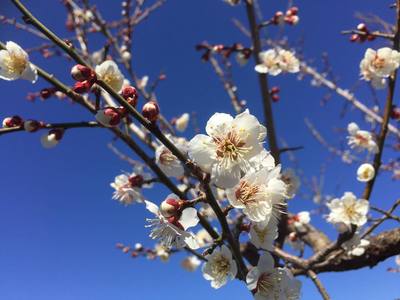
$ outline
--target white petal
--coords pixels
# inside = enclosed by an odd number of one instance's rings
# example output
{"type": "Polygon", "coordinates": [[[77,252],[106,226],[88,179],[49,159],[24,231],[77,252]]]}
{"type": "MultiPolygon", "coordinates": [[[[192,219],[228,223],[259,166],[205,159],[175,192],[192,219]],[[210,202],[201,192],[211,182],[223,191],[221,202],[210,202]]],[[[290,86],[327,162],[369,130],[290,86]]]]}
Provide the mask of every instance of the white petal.
{"type": "Polygon", "coordinates": [[[190,207],[185,209],[182,212],[182,214],[179,220],[179,222],[184,228],[186,230],[191,227],[193,227],[197,225],[199,221],[197,214],[197,212],[195,208],[190,207]]]}

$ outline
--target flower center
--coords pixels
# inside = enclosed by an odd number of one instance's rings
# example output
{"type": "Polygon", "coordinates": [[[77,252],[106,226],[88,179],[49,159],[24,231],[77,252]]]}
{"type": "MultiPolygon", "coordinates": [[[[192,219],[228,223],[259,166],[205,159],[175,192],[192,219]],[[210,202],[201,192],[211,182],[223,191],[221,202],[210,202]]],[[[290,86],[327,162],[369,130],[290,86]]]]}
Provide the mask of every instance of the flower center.
{"type": "Polygon", "coordinates": [[[251,147],[246,147],[245,142],[241,140],[240,136],[234,131],[230,131],[225,137],[214,137],[214,141],[217,147],[216,152],[217,157],[228,167],[230,163],[235,162],[241,160],[244,154],[248,153],[251,147]]]}
{"type": "Polygon", "coordinates": [[[385,60],[384,58],[380,58],[380,57],[376,55],[373,61],[372,62],[373,67],[375,67],[377,69],[381,69],[385,67],[385,60]]]}
{"type": "Polygon", "coordinates": [[[257,196],[260,191],[260,187],[256,185],[252,185],[246,181],[242,180],[239,185],[239,188],[235,191],[235,195],[238,201],[239,201],[245,205],[248,205],[253,204],[257,202],[257,196]]]}
{"type": "Polygon", "coordinates": [[[256,290],[257,288],[257,292],[262,293],[260,294],[268,295],[272,293],[274,289],[274,280],[270,273],[262,273],[258,280],[256,290]]]}
{"type": "Polygon", "coordinates": [[[17,73],[17,74],[21,75],[25,69],[27,65],[27,63],[26,58],[22,55],[10,54],[10,56],[5,58],[5,64],[7,71],[9,74],[13,74],[17,73]]]}
{"type": "Polygon", "coordinates": [[[173,155],[171,151],[167,149],[163,149],[160,155],[159,160],[160,158],[160,163],[164,165],[168,165],[172,163],[176,160],[176,156],[174,155],[173,155]]]}
{"type": "Polygon", "coordinates": [[[221,275],[225,276],[229,273],[230,265],[229,261],[221,254],[218,254],[214,259],[212,266],[212,269],[213,273],[217,275],[221,275]]]}

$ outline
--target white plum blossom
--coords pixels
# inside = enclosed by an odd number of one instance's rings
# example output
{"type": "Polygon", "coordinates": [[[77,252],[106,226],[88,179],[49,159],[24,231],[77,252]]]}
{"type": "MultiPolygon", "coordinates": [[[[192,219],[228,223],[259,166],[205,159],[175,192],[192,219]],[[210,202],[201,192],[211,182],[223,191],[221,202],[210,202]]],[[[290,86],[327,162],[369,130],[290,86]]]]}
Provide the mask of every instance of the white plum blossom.
{"type": "Polygon", "coordinates": [[[376,153],[380,150],[379,149],[373,137],[373,136],[369,131],[361,130],[357,124],[353,122],[351,122],[350,124],[349,122],[347,129],[349,134],[348,139],[348,145],[353,149],[360,151],[364,149],[365,149],[372,153],[376,153]]]}
{"type": "Polygon", "coordinates": [[[366,248],[368,247],[370,243],[369,241],[365,239],[361,239],[361,238],[358,233],[355,233],[351,239],[346,241],[342,244],[343,249],[347,251],[347,254],[353,256],[362,256],[365,252],[366,248]]]}
{"type": "MultiPolygon", "coordinates": [[[[189,228],[196,226],[199,221],[196,209],[191,207],[186,208],[174,215],[169,216],[164,216],[157,205],[149,201],[145,200],[146,208],[157,217],[153,219],[147,219],[149,224],[145,227],[152,227],[150,237],[153,239],[158,239],[162,245],[169,249],[170,248],[175,247],[179,249],[187,246],[192,249],[197,249],[199,246],[193,233],[185,231],[189,228]]],[[[178,202],[181,201],[175,194],[170,194],[164,202],[170,200],[178,202]]]]}
{"type": "Polygon", "coordinates": [[[256,248],[261,249],[272,251],[274,242],[278,235],[277,218],[272,218],[267,222],[252,222],[250,228],[249,236],[251,242],[256,248]]]}
{"type": "Polygon", "coordinates": [[[175,120],[175,128],[180,132],[181,132],[185,131],[189,123],[190,118],[190,114],[189,113],[185,113],[180,116],[180,117],[175,120]]]}
{"type": "Polygon", "coordinates": [[[294,198],[300,186],[300,180],[293,169],[289,168],[282,171],[281,178],[286,184],[287,190],[286,189],[286,194],[287,198],[291,199],[294,198]]]}
{"type": "Polygon", "coordinates": [[[226,245],[223,245],[214,249],[212,253],[206,256],[207,262],[202,266],[203,277],[207,280],[211,281],[211,286],[216,289],[220,288],[226,284],[228,280],[231,280],[235,278],[237,273],[237,266],[235,261],[233,260],[231,252],[226,245]]]}
{"type": "Polygon", "coordinates": [[[249,160],[250,166],[249,173],[252,172],[256,172],[261,170],[262,169],[271,169],[275,168],[275,160],[271,154],[267,150],[263,149],[259,154],[253,157],[249,160]]]}
{"type": "Polygon", "coordinates": [[[273,169],[264,168],[257,172],[253,173],[248,173],[242,178],[240,180],[238,184],[232,188],[226,190],[227,197],[230,203],[233,207],[243,209],[243,211],[251,221],[258,222],[264,221],[268,222],[273,212],[273,207],[283,203],[286,195],[286,185],[280,178],[280,166],[278,166],[273,169]]]}
{"type": "Polygon", "coordinates": [[[195,255],[187,257],[181,262],[181,266],[186,270],[190,272],[193,272],[200,266],[201,262],[195,255]]]}
{"type": "Polygon", "coordinates": [[[142,187],[146,188],[150,188],[151,184],[144,183],[152,178],[149,173],[143,172],[143,168],[137,166],[132,173],[128,174],[123,174],[116,176],[114,181],[109,185],[116,191],[114,191],[112,199],[119,201],[125,205],[129,205],[133,203],[143,203],[144,198],[141,192],[142,187]]]}
{"type": "Polygon", "coordinates": [[[307,211],[302,211],[293,216],[291,219],[293,222],[293,224],[298,231],[301,232],[305,232],[306,230],[305,225],[309,224],[311,219],[310,217],[310,213],[307,211]]]}
{"type": "Polygon", "coordinates": [[[374,167],[371,164],[367,163],[363,163],[365,164],[360,165],[357,171],[357,180],[361,182],[367,182],[373,179],[375,175],[375,171],[374,167]]]}
{"type": "MultiPolygon", "coordinates": [[[[156,163],[160,168],[167,176],[178,177],[182,177],[184,174],[184,169],[183,165],[177,157],[165,146],[162,144],[156,148],[155,155],[156,159],[156,163]]],[[[186,153],[187,151],[187,141],[183,138],[179,138],[168,135],[167,134],[167,138],[169,138],[181,152],[186,153]]]]}
{"type": "Polygon", "coordinates": [[[5,46],[6,49],[0,50],[0,79],[3,79],[9,81],[15,80],[21,78],[29,81],[33,83],[37,81],[38,76],[36,67],[30,63],[28,54],[17,44],[11,41],[8,41],[5,46]]]}
{"type": "Polygon", "coordinates": [[[289,270],[285,268],[274,268],[274,259],[268,252],[264,252],[260,257],[257,266],[250,269],[246,277],[247,288],[254,293],[254,300],[296,300],[300,298],[301,282],[293,277],[289,270]]]}
{"type": "Polygon", "coordinates": [[[295,73],[299,72],[300,68],[300,62],[296,57],[293,52],[287,50],[281,49],[270,49],[260,53],[259,56],[261,63],[255,66],[255,70],[259,73],[267,73],[273,76],[279,75],[281,72],[295,73]]]}
{"type": "Polygon", "coordinates": [[[114,91],[119,92],[121,89],[123,85],[124,81],[124,77],[120,70],[119,70],[118,66],[114,61],[110,60],[107,60],[102,63],[101,64],[96,66],[95,71],[99,79],[103,81],[109,85],[114,91]]]}
{"type": "Polygon", "coordinates": [[[384,78],[391,76],[395,70],[399,67],[400,63],[400,54],[399,52],[388,47],[384,47],[377,50],[375,50],[368,48],[365,53],[364,57],[360,64],[361,72],[363,75],[363,72],[370,72],[374,76],[384,78]]]}
{"type": "Polygon", "coordinates": [[[245,173],[251,169],[250,163],[250,159],[259,154],[263,149],[262,143],[266,135],[266,130],[264,126],[260,124],[256,117],[252,115],[247,110],[233,118],[231,115],[223,113],[217,113],[212,116],[207,123],[206,130],[208,135],[200,134],[196,135],[189,143],[189,149],[188,153],[191,159],[201,167],[205,171],[211,174],[211,180],[218,186],[224,188],[230,188],[236,185],[239,181],[243,172],[245,173]]]}
{"type": "Polygon", "coordinates": [[[345,192],[341,199],[337,198],[327,203],[328,208],[330,209],[330,213],[327,218],[328,222],[335,224],[344,224],[349,227],[353,224],[353,225],[360,226],[364,225],[367,221],[367,215],[369,208],[369,202],[364,199],[357,199],[353,193],[349,192],[345,192]]]}

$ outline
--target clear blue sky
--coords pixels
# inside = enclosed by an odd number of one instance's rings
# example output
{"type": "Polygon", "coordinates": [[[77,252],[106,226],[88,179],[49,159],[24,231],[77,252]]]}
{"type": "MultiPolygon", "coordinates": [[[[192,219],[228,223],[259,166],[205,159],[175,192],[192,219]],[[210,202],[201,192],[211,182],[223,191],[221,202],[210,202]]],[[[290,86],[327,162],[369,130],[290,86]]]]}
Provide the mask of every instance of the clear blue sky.
{"type": "MultiPolygon", "coordinates": [[[[142,206],[123,207],[111,199],[110,181],[123,170],[129,171],[129,166],[114,156],[106,146],[112,137],[107,131],[98,129],[69,130],[60,145],[52,150],[42,149],[39,140],[40,134],[21,133],[0,137],[1,174],[0,221],[0,300],[56,300],[194,299],[251,299],[247,290],[240,282],[233,282],[217,291],[213,290],[199,272],[187,273],[178,266],[181,257],[174,257],[169,264],[138,259],[134,260],[114,249],[117,242],[132,243],[139,241],[149,245],[148,232],[142,227],[147,214],[142,206]]],[[[133,61],[138,74],[154,77],[163,69],[169,78],[160,85],[158,93],[163,112],[169,119],[184,112],[197,111],[201,128],[215,111],[233,113],[228,99],[210,66],[201,62],[194,48],[195,44],[205,40],[214,43],[248,42],[231,22],[232,16],[246,22],[243,7],[232,8],[219,0],[181,1],[170,1],[135,31],[133,61]]],[[[319,105],[325,91],[311,88],[308,81],[299,81],[292,74],[273,78],[271,83],[281,86],[281,101],[274,105],[277,133],[292,146],[302,145],[306,148],[296,154],[307,176],[318,176],[322,165],[326,163],[327,170],[324,192],[339,196],[348,190],[359,194],[363,187],[355,178],[356,165],[342,166],[337,158],[333,159],[312,137],[304,125],[304,117],[310,118],[332,144],[340,145],[340,139],[332,132],[334,127],[344,128],[350,120],[360,120],[359,112],[354,111],[340,119],[339,115],[343,102],[335,94],[325,108],[319,105]]],[[[387,8],[392,1],[357,0],[339,1],[299,1],[301,22],[298,26],[289,30],[292,41],[304,37],[304,52],[307,58],[319,58],[322,52],[328,52],[335,72],[343,86],[351,88],[358,78],[358,64],[367,46],[380,47],[382,42],[359,45],[351,44],[338,32],[357,26],[354,11],[373,12],[392,21],[391,11],[387,8]]],[[[400,276],[386,272],[386,268],[395,264],[392,258],[371,271],[367,269],[339,274],[323,274],[321,278],[334,299],[393,299],[400,296],[400,276]]],[[[26,81],[10,82],[1,81],[1,118],[14,114],[50,122],[91,120],[91,116],[75,105],[53,99],[32,104],[25,100],[26,93],[49,86],[42,80],[33,86],[26,81]]],[[[24,1],[43,22],[59,34],[65,36],[65,13],[60,1],[28,0],[24,1]]],[[[247,99],[251,111],[261,118],[259,90],[251,62],[247,67],[234,69],[241,97],[247,99]]],[[[399,197],[398,183],[392,183],[387,175],[382,175],[372,198],[373,204],[388,207],[392,200],[399,197]]],[[[32,61],[44,67],[66,82],[72,84],[68,71],[73,64],[55,59],[45,60],[38,55],[32,55],[32,61]]],[[[0,30],[0,41],[12,40],[24,47],[39,45],[41,41],[11,27],[1,25],[0,30]]],[[[98,5],[108,20],[118,18],[121,9],[117,1],[98,0],[98,5]]],[[[286,1],[262,1],[265,15],[286,7],[286,1]]],[[[314,286],[305,278],[302,299],[319,299],[314,286]]],[[[293,211],[313,208],[311,200],[297,199],[290,203],[293,211]]],[[[2,0],[0,14],[16,17],[20,15],[8,2],[2,0]]],[[[371,96],[364,83],[357,90],[357,95],[371,105],[371,96]]],[[[147,195],[155,202],[160,202],[167,191],[158,188],[147,195]]],[[[318,216],[312,221],[335,237],[335,231],[318,216]]],[[[284,155],[283,166],[291,166],[284,155]]]]}

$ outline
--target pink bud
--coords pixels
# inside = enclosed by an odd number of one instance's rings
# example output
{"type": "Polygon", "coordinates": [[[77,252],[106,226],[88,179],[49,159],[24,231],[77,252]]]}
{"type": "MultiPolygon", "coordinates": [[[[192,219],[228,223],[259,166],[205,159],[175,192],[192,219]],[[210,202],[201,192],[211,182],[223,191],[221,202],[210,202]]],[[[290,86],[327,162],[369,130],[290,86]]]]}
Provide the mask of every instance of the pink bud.
{"type": "Polygon", "coordinates": [[[400,107],[394,106],[393,105],[391,112],[391,118],[395,120],[400,120],[400,107]]]}
{"type": "Polygon", "coordinates": [[[71,68],[71,75],[74,80],[81,82],[87,80],[92,81],[96,76],[95,72],[90,68],[83,65],[78,64],[71,68]]]}
{"type": "Polygon", "coordinates": [[[357,30],[366,32],[367,30],[368,32],[366,24],[362,23],[361,23],[357,25],[357,30]]]}
{"type": "Polygon", "coordinates": [[[271,97],[271,98],[273,102],[277,102],[281,99],[280,98],[278,94],[273,94],[271,97]]]}
{"type": "Polygon", "coordinates": [[[65,132],[61,129],[57,129],[59,128],[55,129],[51,129],[47,134],[46,132],[41,138],[41,142],[43,147],[46,148],[52,148],[56,146],[62,138],[64,133],[65,132]]]}
{"type": "Polygon", "coordinates": [[[152,122],[156,122],[159,116],[160,111],[159,108],[158,104],[154,101],[149,101],[143,106],[142,111],[142,115],[147,119],[152,122]]]}
{"type": "Polygon", "coordinates": [[[116,108],[112,107],[102,109],[98,110],[95,116],[96,120],[101,124],[104,126],[109,127],[117,126],[120,123],[121,119],[121,115],[120,111],[116,108]]]}
{"type": "Polygon", "coordinates": [[[23,121],[22,118],[16,115],[14,116],[5,118],[2,123],[3,127],[8,128],[15,127],[19,127],[23,125],[23,121]]]}
{"type": "Polygon", "coordinates": [[[171,218],[169,217],[177,216],[181,207],[180,201],[176,199],[170,198],[168,198],[161,203],[160,207],[160,211],[162,215],[166,218],[171,218]]]}
{"type": "Polygon", "coordinates": [[[287,11],[287,14],[293,15],[293,16],[298,14],[299,9],[297,8],[299,7],[294,7],[296,6],[292,7],[287,11]]]}
{"type": "Polygon", "coordinates": [[[350,38],[350,42],[355,42],[359,40],[360,38],[358,34],[352,34],[350,38]]]}
{"type": "Polygon", "coordinates": [[[23,123],[24,129],[25,131],[30,132],[34,132],[38,130],[41,126],[41,123],[35,120],[28,120],[23,123]]]}
{"type": "Polygon", "coordinates": [[[131,105],[134,107],[136,107],[138,100],[138,94],[137,89],[131,86],[127,86],[123,88],[121,92],[121,96],[131,105]]]}
{"type": "Polygon", "coordinates": [[[271,88],[270,93],[272,94],[276,94],[280,92],[280,88],[277,86],[275,86],[271,88]]]}
{"type": "Polygon", "coordinates": [[[79,94],[81,94],[88,93],[93,84],[89,81],[85,80],[86,81],[79,82],[79,81],[75,83],[74,88],[73,86],[73,91],[79,94]]]}

